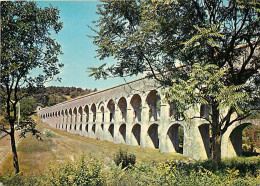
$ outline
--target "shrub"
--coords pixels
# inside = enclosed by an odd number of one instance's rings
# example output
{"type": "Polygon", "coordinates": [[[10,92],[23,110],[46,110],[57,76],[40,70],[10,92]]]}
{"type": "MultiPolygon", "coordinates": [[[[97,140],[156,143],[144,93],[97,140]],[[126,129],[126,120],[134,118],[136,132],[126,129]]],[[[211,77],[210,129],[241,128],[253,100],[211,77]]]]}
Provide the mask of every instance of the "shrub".
{"type": "Polygon", "coordinates": [[[59,164],[53,164],[50,168],[49,172],[40,177],[28,178],[19,175],[15,175],[0,177],[0,181],[7,185],[78,185],[122,185],[126,186],[139,185],[259,185],[259,157],[245,158],[234,158],[224,160],[221,166],[217,169],[212,161],[191,162],[169,161],[157,164],[140,162],[135,164],[130,164],[124,169],[122,169],[123,161],[127,159],[127,163],[131,159],[135,160],[135,156],[127,153],[126,151],[120,150],[116,155],[119,164],[112,163],[108,166],[104,166],[100,161],[90,156],[83,155],[74,159],[76,160],[68,160],[59,164]]]}
{"type": "Polygon", "coordinates": [[[6,175],[3,177],[0,176],[0,183],[1,181],[4,185],[17,186],[21,186],[21,185],[25,186],[42,185],[43,185],[42,180],[42,178],[40,177],[32,177],[28,178],[21,175],[23,174],[21,173],[17,174],[10,174],[6,175]]]}
{"type": "Polygon", "coordinates": [[[260,156],[256,157],[246,157],[248,158],[242,157],[230,158],[222,160],[221,164],[218,168],[217,163],[212,160],[198,161],[191,163],[185,163],[181,162],[177,163],[176,164],[177,169],[184,170],[188,172],[194,169],[197,173],[199,171],[200,167],[202,167],[214,173],[219,172],[225,172],[225,170],[229,169],[233,169],[238,170],[240,175],[243,176],[247,176],[245,175],[249,174],[253,176],[257,176],[259,174],[260,166],[260,156]]]}
{"type": "Polygon", "coordinates": [[[131,166],[129,165],[134,165],[136,162],[136,156],[133,154],[128,154],[127,151],[125,151],[121,149],[120,149],[118,153],[117,154],[116,153],[114,157],[114,161],[118,167],[120,164],[123,170],[125,168],[127,169],[131,166]]]}
{"type": "Polygon", "coordinates": [[[68,160],[65,162],[58,164],[53,165],[49,168],[49,172],[47,175],[47,180],[46,180],[48,185],[96,185],[103,185],[103,180],[101,171],[103,166],[103,164],[96,159],[90,156],[86,156],[83,154],[80,158],[76,157],[74,161],[70,160],[68,160]]]}
{"type": "Polygon", "coordinates": [[[240,157],[232,158],[223,160],[222,164],[221,165],[221,169],[225,169],[229,168],[231,169],[235,169],[239,170],[240,175],[245,176],[248,174],[252,174],[250,175],[255,176],[259,175],[260,171],[260,156],[256,156],[258,157],[247,157],[249,158],[240,157]]]}
{"type": "MultiPolygon", "coordinates": [[[[195,168],[196,163],[190,165],[192,166],[188,169],[188,164],[176,164],[174,161],[167,161],[166,163],[158,164],[156,174],[153,176],[157,176],[158,183],[154,185],[259,185],[259,180],[258,182],[259,177],[251,176],[250,175],[244,176],[240,175],[240,171],[234,168],[233,169],[227,168],[220,169],[214,172],[207,169],[199,165],[195,168]],[[183,169],[180,168],[183,167],[183,169]]],[[[212,166],[213,164],[209,165],[212,166]]]]}

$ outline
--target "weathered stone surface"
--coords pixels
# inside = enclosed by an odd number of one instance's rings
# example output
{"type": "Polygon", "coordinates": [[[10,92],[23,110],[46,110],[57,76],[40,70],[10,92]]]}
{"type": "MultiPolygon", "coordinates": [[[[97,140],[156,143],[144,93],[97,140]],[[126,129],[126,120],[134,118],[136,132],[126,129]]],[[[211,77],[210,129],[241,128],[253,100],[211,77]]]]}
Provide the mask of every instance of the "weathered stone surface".
{"type": "MultiPolygon", "coordinates": [[[[157,148],[162,152],[181,152],[179,144],[179,128],[183,128],[184,133],[183,146],[183,156],[198,160],[210,158],[210,146],[209,125],[205,120],[201,119],[192,120],[191,123],[171,119],[171,116],[176,112],[174,103],[162,103],[163,96],[161,93],[161,87],[152,79],[142,78],[131,82],[113,87],[100,91],[46,108],[42,109],[37,109],[38,113],[41,117],[42,121],[47,123],[55,128],[76,134],[91,138],[110,141],[116,143],[124,143],[127,145],[139,145],[142,147],[148,147],[157,148]]],[[[228,129],[228,131],[223,135],[222,142],[222,157],[232,157],[241,154],[241,148],[242,142],[241,133],[244,128],[251,123],[260,125],[257,121],[244,121],[238,122],[228,129]]],[[[189,109],[189,117],[198,116],[202,115],[207,117],[208,113],[208,108],[204,106],[200,106],[200,113],[189,109]]]]}

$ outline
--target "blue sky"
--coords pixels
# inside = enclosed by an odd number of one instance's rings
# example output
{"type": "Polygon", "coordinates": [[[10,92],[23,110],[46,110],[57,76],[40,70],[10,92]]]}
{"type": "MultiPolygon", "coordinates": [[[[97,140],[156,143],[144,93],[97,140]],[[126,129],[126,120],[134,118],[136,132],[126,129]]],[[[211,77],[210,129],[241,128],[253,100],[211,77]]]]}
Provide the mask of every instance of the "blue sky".
{"type": "MultiPolygon", "coordinates": [[[[62,82],[53,81],[46,84],[46,86],[71,86],[92,89],[96,88],[99,90],[113,86],[118,85],[116,84],[124,83],[124,79],[120,78],[113,78],[105,80],[96,80],[93,78],[88,76],[87,67],[96,67],[104,63],[108,63],[109,64],[117,62],[112,58],[101,61],[97,58],[94,57],[98,54],[94,51],[98,48],[92,43],[93,39],[86,36],[87,35],[95,35],[86,25],[93,27],[95,26],[90,22],[98,19],[99,15],[96,13],[97,9],[96,5],[100,3],[99,1],[37,1],[37,4],[41,7],[49,6],[50,4],[54,7],[57,7],[60,11],[60,19],[63,23],[63,28],[58,35],[53,35],[53,38],[56,38],[58,42],[62,45],[62,50],[64,54],[59,57],[60,60],[64,65],[59,75],[62,79],[62,82]]],[[[130,77],[132,78],[127,78],[127,80],[131,80],[137,77],[130,77]]]]}

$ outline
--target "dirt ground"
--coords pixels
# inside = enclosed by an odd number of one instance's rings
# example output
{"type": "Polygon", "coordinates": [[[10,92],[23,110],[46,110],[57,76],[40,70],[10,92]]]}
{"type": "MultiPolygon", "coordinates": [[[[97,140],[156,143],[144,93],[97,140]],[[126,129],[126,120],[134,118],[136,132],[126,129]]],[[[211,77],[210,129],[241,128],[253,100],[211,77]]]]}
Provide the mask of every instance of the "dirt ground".
{"type": "MultiPolygon", "coordinates": [[[[11,144],[10,137],[11,136],[7,135],[1,138],[0,139],[0,166],[1,164],[8,154],[9,153],[11,153],[11,144]]],[[[19,143],[21,139],[20,140],[19,135],[17,132],[15,135],[16,140],[16,144],[18,144],[19,143]]]]}

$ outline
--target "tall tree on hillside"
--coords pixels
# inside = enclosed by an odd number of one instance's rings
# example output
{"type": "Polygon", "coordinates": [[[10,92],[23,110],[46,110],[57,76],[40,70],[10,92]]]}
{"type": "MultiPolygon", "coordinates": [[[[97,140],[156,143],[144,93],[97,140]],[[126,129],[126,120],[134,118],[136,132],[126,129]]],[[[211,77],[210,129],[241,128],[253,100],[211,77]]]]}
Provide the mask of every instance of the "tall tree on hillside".
{"type": "Polygon", "coordinates": [[[59,63],[58,56],[61,52],[61,46],[53,39],[50,36],[52,32],[58,33],[62,28],[62,24],[59,20],[59,9],[52,7],[38,8],[35,2],[11,1],[3,1],[1,4],[1,86],[1,98],[5,104],[6,113],[4,118],[7,120],[7,124],[2,124],[0,130],[11,136],[11,144],[13,155],[13,165],[17,174],[19,171],[19,167],[15,141],[15,130],[20,128],[22,135],[24,132],[31,131],[34,135],[37,131],[35,129],[35,123],[27,117],[22,118],[18,126],[17,121],[17,106],[19,101],[23,98],[29,95],[33,88],[38,86],[43,86],[43,83],[47,81],[53,80],[55,75],[59,74],[59,70],[64,64],[59,63]]]}
{"type": "Polygon", "coordinates": [[[210,117],[200,116],[211,125],[213,142],[212,151],[212,157],[218,164],[221,160],[221,138],[229,126],[251,114],[258,106],[254,104],[259,102],[259,47],[260,25],[259,21],[260,5],[257,1],[253,0],[244,1],[240,0],[197,0],[184,1],[180,0],[152,1],[106,1],[99,5],[98,9],[99,19],[95,21],[98,30],[91,28],[97,34],[93,36],[94,42],[98,47],[97,51],[99,59],[103,60],[108,57],[112,57],[117,61],[111,66],[104,65],[89,68],[91,77],[100,78],[107,78],[113,76],[129,76],[140,73],[147,72],[169,89],[166,93],[166,101],[171,101],[176,103],[179,115],[188,120],[192,119],[185,112],[190,108],[196,109],[197,104],[205,104],[209,106],[210,117]]]}

